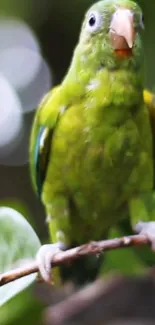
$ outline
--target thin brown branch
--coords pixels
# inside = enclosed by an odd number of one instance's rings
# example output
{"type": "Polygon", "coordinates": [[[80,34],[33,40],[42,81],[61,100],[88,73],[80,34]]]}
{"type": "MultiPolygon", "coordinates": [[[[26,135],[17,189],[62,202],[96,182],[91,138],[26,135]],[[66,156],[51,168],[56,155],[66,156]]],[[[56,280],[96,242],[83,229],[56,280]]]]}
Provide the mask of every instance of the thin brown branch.
{"type": "MultiPolygon", "coordinates": [[[[132,236],[124,236],[124,237],[107,240],[105,240],[97,242],[91,242],[68,250],[64,252],[60,252],[55,255],[52,260],[52,267],[57,266],[63,263],[70,262],[80,257],[88,255],[99,254],[105,251],[116,249],[129,247],[134,246],[148,245],[150,243],[148,239],[145,235],[134,235],[132,236]]],[[[36,261],[30,263],[25,266],[9,271],[0,275],[0,286],[2,286],[6,284],[15,280],[31,274],[34,273],[38,272],[38,268],[37,263],[36,261]]]]}

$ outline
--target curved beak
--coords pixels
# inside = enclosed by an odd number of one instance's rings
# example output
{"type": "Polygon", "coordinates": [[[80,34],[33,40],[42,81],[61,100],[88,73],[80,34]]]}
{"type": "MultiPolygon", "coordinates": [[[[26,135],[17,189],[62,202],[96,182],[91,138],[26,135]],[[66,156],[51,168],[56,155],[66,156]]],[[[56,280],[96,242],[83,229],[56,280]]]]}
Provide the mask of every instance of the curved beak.
{"type": "Polygon", "coordinates": [[[134,43],[135,37],[135,31],[133,17],[133,13],[128,9],[122,8],[118,8],[120,9],[117,9],[112,18],[110,26],[110,34],[112,41],[112,42],[114,49],[132,49],[134,43]]]}

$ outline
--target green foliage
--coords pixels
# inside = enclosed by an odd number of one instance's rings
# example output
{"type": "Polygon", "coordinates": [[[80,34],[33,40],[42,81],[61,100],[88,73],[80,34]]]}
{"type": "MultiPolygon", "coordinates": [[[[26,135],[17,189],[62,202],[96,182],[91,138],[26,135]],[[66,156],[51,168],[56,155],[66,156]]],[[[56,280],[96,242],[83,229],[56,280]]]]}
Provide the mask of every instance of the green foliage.
{"type": "MultiPolygon", "coordinates": [[[[8,207],[0,207],[0,227],[1,231],[0,236],[0,272],[2,273],[22,265],[33,258],[34,258],[36,253],[40,246],[40,242],[36,234],[30,225],[26,220],[20,213],[13,209],[8,207]]],[[[0,305],[2,305],[6,302],[11,298],[31,284],[36,278],[36,274],[20,279],[15,281],[4,286],[0,288],[0,305]]]]}
{"type": "Polygon", "coordinates": [[[26,289],[12,299],[10,300],[0,308],[0,324],[3,325],[28,325],[26,324],[33,325],[37,325],[41,324],[41,314],[43,307],[43,305],[38,302],[34,297],[31,289],[26,289]]]}
{"type": "MultiPolygon", "coordinates": [[[[117,272],[123,275],[131,275],[140,274],[146,271],[146,264],[144,260],[140,258],[140,257],[136,251],[132,248],[126,248],[124,249],[120,249],[108,251],[105,255],[105,258],[103,266],[101,270],[101,274],[109,274],[111,271],[114,275],[114,272],[117,272]]],[[[118,227],[112,229],[111,230],[108,237],[109,239],[122,237],[123,235],[128,233],[123,231],[118,227]]]]}

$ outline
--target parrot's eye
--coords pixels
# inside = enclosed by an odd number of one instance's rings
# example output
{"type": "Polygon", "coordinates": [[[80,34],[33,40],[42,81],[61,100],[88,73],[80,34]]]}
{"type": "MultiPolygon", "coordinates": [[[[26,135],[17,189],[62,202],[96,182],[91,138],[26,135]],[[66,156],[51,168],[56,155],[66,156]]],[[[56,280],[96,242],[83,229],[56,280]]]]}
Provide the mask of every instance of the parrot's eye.
{"type": "Polygon", "coordinates": [[[145,26],[144,23],[144,15],[142,13],[140,16],[140,26],[143,30],[145,26]]]}
{"type": "Polygon", "coordinates": [[[95,32],[96,31],[100,28],[101,24],[101,17],[99,13],[97,12],[91,12],[88,17],[87,23],[87,27],[86,25],[87,29],[91,32],[95,32]]]}
{"type": "Polygon", "coordinates": [[[92,28],[96,23],[96,19],[95,15],[92,15],[89,20],[89,24],[92,28]]]}

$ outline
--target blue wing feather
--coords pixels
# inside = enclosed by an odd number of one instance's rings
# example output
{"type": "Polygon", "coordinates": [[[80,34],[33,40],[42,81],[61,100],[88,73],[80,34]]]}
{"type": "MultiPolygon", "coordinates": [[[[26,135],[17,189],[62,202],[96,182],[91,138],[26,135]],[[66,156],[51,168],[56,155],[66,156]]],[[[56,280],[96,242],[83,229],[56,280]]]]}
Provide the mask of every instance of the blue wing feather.
{"type": "Polygon", "coordinates": [[[52,141],[53,130],[43,126],[42,125],[39,129],[39,130],[35,146],[34,155],[35,174],[35,178],[36,182],[37,192],[40,198],[42,191],[42,189],[46,175],[49,159],[51,149],[51,145],[52,141]]]}

